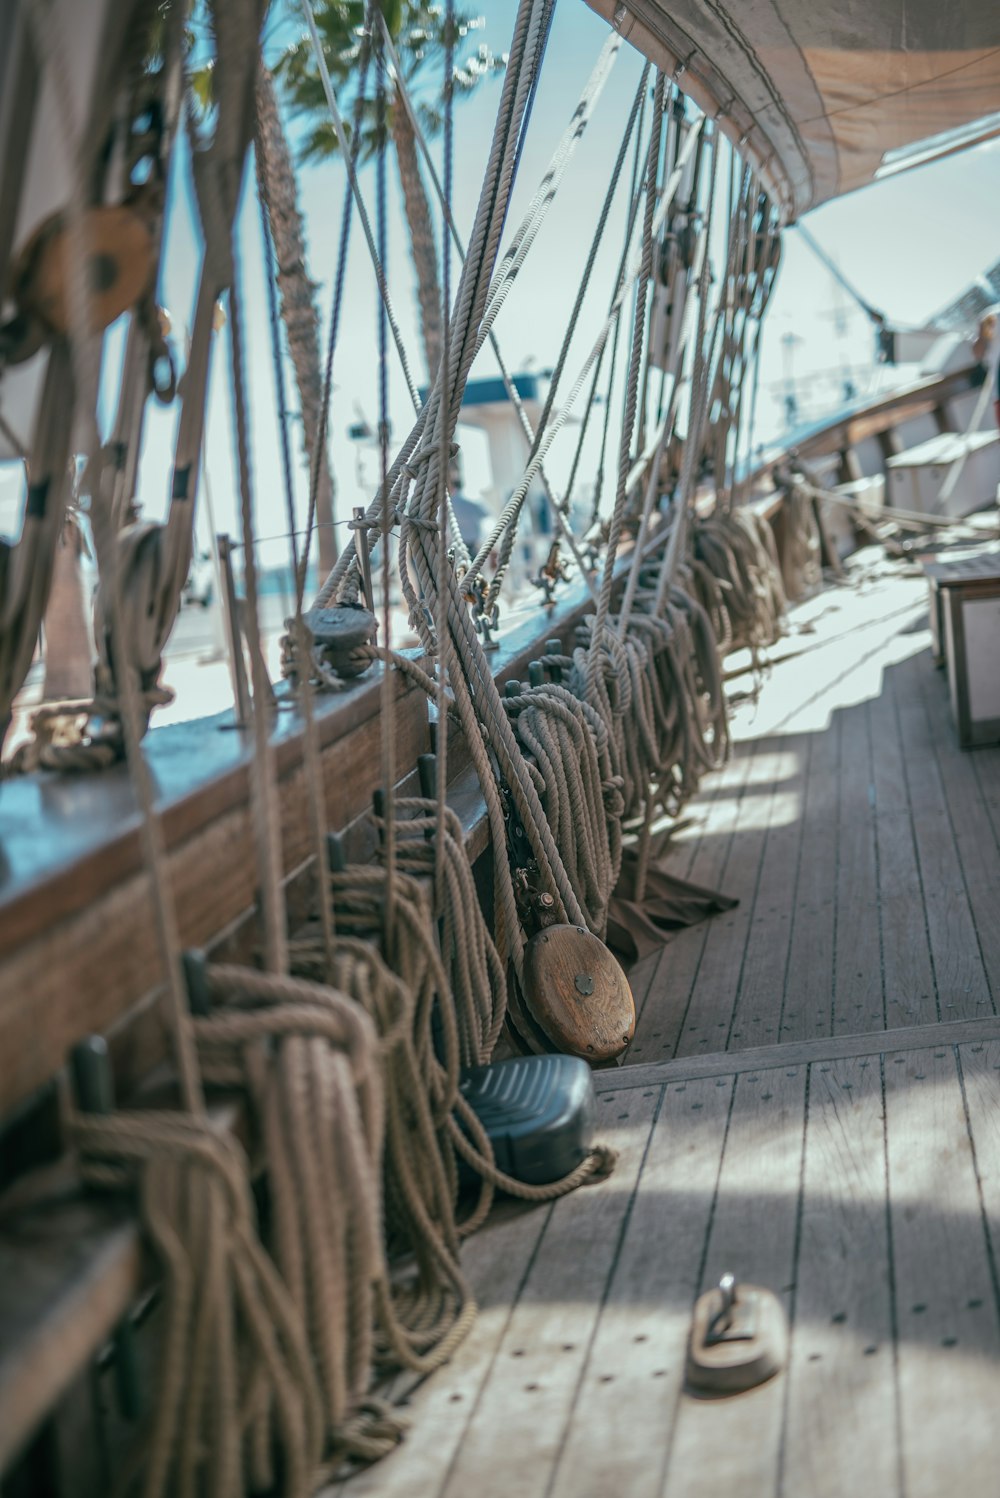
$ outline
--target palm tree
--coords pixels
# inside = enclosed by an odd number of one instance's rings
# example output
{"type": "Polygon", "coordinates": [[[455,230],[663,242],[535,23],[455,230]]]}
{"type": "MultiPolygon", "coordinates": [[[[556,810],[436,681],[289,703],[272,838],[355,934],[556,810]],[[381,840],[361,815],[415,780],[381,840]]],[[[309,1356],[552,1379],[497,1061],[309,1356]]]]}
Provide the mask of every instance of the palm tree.
{"type": "MultiPolygon", "coordinates": [[[[315,519],[320,576],[330,573],[337,559],[334,519],[335,485],[325,442],[320,444],[323,385],[316,288],[307,271],[305,228],[299,205],[297,182],[274,84],[274,76],[261,57],[255,81],[256,128],[254,145],[258,190],[267,218],[275,258],[280,308],[298,391],[305,449],[312,463],[318,461],[315,519]]],[[[196,69],[190,79],[196,115],[202,121],[210,114],[214,103],[214,62],[210,59],[196,69]]],[[[189,46],[194,46],[194,29],[189,34],[189,46]]]]}
{"type": "Polygon", "coordinates": [[[307,273],[304,228],[298,202],[296,178],[276,98],[272,75],[261,61],[256,82],[257,132],[256,137],[258,182],[261,187],[276,258],[281,311],[298,388],[306,451],[319,465],[315,515],[320,576],[330,573],[337,559],[333,509],[334,485],[325,442],[320,452],[321,411],[323,392],[319,336],[319,319],[315,299],[315,288],[307,273]]]}
{"type": "MultiPolygon", "coordinates": [[[[362,69],[366,0],[321,0],[314,11],[330,75],[339,93],[345,117],[359,117],[362,134],[360,160],[370,158],[390,140],[396,156],[417,283],[423,345],[429,379],[434,379],[442,354],[442,303],[434,223],[419,163],[416,138],[410,117],[391,77],[386,98],[388,141],[380,137],[374,68],[362,69]],[[357,94],[364,78],[364,95],[357,94]]],[[[449,41],[448,22],[442,6],[419,0],[382,0],[381,9],[401,64],[408,93],[414,99],[421,128],[428,139],[438,134],[444,124],[443,67],[449,41]]],[[[275,68],[287,88],[291,108],[311,122],[302,151],[303,160],[325,159],[337,151],[338,145],[309,38],[303,38],[288,50],[275,68]]],[[[466,59],[453,67],[453,93],[456,98],[469,95],[483,79],[503,69],[506,60],[481,43],[466,59]]],[[[456,46],[482,23],[473,16],[454,13],[452,45],[456,46]]]]}

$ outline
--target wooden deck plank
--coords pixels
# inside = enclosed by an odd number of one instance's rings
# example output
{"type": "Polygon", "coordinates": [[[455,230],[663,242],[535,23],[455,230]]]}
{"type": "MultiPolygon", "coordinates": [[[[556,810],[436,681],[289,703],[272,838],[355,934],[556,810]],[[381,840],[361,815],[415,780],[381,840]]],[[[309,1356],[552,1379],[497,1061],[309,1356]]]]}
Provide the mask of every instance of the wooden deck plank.
{"type": "Polygon", "coordinates": [[[968,755],[973,767],[995,840],[1000,846],[1000,749],[983,748],[973,752],[968,755]]]}
{"type": "Polygon", "coordinates": [[[462,1252],[462,1265],[475,1290],[480,1316],[444,1371],[424,1382],[411,1397],[407,1412],[413,1423],[402,1445],[386,1459],[334,1488],[327,1488],[316,1498],[330,1498],[334,1492],[382,1498],[402,1498],[433,1491],[458,1448],[469,1417],[488,1374],[522,1284],[543,1235],[552,1209],[541,1207],[492,1221],[468,1241],[462,1252]]]}
{"type": "Polygon", "coordinates": [[[731,847],[725,870],[726,892],[740,900],[739,906],[709,923],[697,978],[675,1053],[681,1055],[722,1049],[743,1039],[739,1029],[731,1030],[760,880],[768,830],[775,801],[781,794],[784,780],[794,773],[795,765],[784,740],[758,740],[744,791],[737,808],[731,847]]]}
{"type": "Polygon", "coordinates": [[[883,1498],[902,1492],[897,1426],[880,1061],[877,1057],[813,1063],[810,1069],[802,1206],[782,1466],[782,1492],[814,1498],[842,1498],[847,1493],[883,1498]]]}
{"type": "MultiPolygon", "coordinates": [[[[741,1075],[737,1082],[700,1289],[707,1289],[729,1270],[741,1281],[765,1285],[780,1294],[787,1308],[792,1287],[801,1168],[806,1068],[793,1066],[769,1073],[741,1075]]],[[[682,1394],[674,1417],[664,1490],[666,1498],[715,1498],[725,1493],[769,1494],[776,1490],[784,1400],[784,1378],[777,1378],[734,1399],[708,1399],[682,1394]]]]}
{"type": "Polygon", "coordinates": [[[778,1040],[805,823],[803,815],[808,774],[809,742],[805,736],[790,735],[781,742],[781,762],[784,772],[776,783],[772,798],[739,989],[725,1043],[726,1050],[766,1044],[778,1040]]]}
{"type": "Polygon", "coordinates": [[[973,1146],[980,1197],[989,1245],[994,1297],[1000,1311],[1000,1149],[1000,1109],[997,1105],[998,1080],[1000,1076],[1000,1039],[968,1042],[958,1048],[959,1064],[966,1109],[973,1146]]]}
{"type": "Polygon", "coordinates": [[[838,790],[839,799],[835,950],[831,1028],[835,1035],[881,1030],[886,1025],[883,989],[878,870],[872,766],[871,729],[867,702],[846,707],[840,714],[841,751],[838,790]]]}
{"type": "Polygon", "coordinates": [[[939,1018],[924,912],[912,899],[920,883],[909,796],[899,769],[901,747],[892,691],[884,702],[877,699],[883,677],[891,687],[900,662],[924,646],[919,626],[927,602],[921,580],[888,572],[869,558],[862,588],[833,590],[792,611],[792,635],[774,650],[778,663],[762,684],[758,701],[737,708],[732,731],[752,752],[753,775],[735,805],[717,792],[710,819],[731,815],[717,838],[705,832],[690,866],[694,878],[706,846],[726,845],[725,878],[714,880],[742,898],[741,908],[680,937],[665,951],[649,983],[630,1061],[639,1064],[671,1054],[709,1053],[721,1044],[734,1051],[782,1036],[791,1041],[822,1033],[855,1034],[939,1018]],[[794,735],[807,734],[810,770],[805,780],[806,822],[798,853],[798,827],[778,832],[782,816],[779,789],[773,782],[761,806],[760,760],[794,735]],[[883,821],[880,828],[885,867],[885,908],[880,914],[880,847],[876,840],[877,819],[896,812],[900,822],[883,821]],[[781,649],[801,644],[793,631],[805,628],[809,643],[781,658],[781,649]],[[776,983],[785,942],[785,976],[776,983]],[[742,975],[733,1005],[733,973],[742,975]],[[748,922],[746,902],[752,885],[753,908],[748,922]],[[888,968],[883,975],[883,947],[888,941],[888,968]]]}
{"type": "Polygon", "coordinates": [[[943,1017],[973,1017],[985,1006],[992,1007],[988,985],[935,751],[922,696],[922,676],[932,669],[929,656],[921,653],[896,667],[896,701],[902,741],[906,751],[903,765],[913,816],[913,824],[939,1009],[943,1017]]]}
{"type": "Polygon", "coordinates": [[[906,752],[895,707],[896,685],[894,674],[887,671],[882,696],[871,704],[872,754],[876,777],[876,823],[886,1024],[920,1024],[941,1018],[932,964],[913,823],[915,809],[910,802],[902,767],[906,752]]]}
{"type": "Polygon", "coordinates": [[[556,1204],[502,1337],[486,1383],[477,1399],[463,1440],[438,1489],[442,1498],[507,1498],[512,1492],[523,1498],[544,1495],[568,1423],[577,1387],[629,1215],[660,1094],[653,1088],[649,1096],[601,1097],[600,1135],[622,1151],[610,1181],[575,1192],[556,1204]]]}
{"type": "Polygon", "coordinates": [[[963,1498],[993,1498],[997,1490],[996,1408],[1000,1399],[1000,1334],[994,1280],[984,1230],[979,1188],[954,1051],[943,1046],[885,1057],[886,1125],[904,1486],[908,1498],[940,1498],[960,1476],[963,1498]]]}
{"type": "Polygon", "coordinates": [[[955,846],[956,859],[971,911],[975,935],[988,989],[975,996],[975,1012],[995,1012],[1000,976],[1000,921],[996,920],[1000,902],[1000,853],[976,767],[976,761],[1000,763],[1000,751],[985,749],[970,753],[960,749],[950,710],[946,682],[941,673],[927,668],[920,672],[920,693],[927,727],[929,747],[935,759],[955,846]]]}
{"type": "Polygon", "coordinates": [[[677,1399],[683,1381],[686,1339],[713,1202],[733,1090],[733,1081],[709,1080],[697,1083],[673,1083],[665,1091],[627,1229],[576,1399],[549,1498],[604,1498],[618,1492],[632,1498],[659,1498],[669,1430],[665,1413],[677,1399]]]}
{"type": "Polygon", "coordinates": [[[792,1041],[831,1033],[835,982],[836,905],[839,855],[840,723],[837,719],[827,732],[810,736],[801,853],[794,897],[791,935],[778,1038],[792,1041]]]}
{"type": "MultiPolygon", "coordinates": [[[[708,921],[682,931],[662,950],[648,986],[633,1045],[627,1057],[628,1062],[656,1060],[673,1056],[684,1024],[691,993],[698,974],[707,937],[713,923],[708,921]]],[[[727,862],[734,836],[734,812],[743,796],[754,758],[753,744],[737,744],[727,765],[711,778],[716,782],[713,798],[706,808],[690,812],[700,816],[701,832],[695,852],[682,875],[707,888],[720,888],[728,893],[727,862]]]]}

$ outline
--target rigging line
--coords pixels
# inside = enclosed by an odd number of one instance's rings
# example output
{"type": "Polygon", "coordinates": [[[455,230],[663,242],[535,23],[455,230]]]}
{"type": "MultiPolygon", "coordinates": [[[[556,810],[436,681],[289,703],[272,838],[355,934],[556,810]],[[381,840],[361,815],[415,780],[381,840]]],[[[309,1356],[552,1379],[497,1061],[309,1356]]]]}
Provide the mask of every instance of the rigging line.
{"type": "Polygon", "coordinates": [[[747,244],[744,249],[744,262],[749,267],[744,284],[742,298],[742,321],[738,349],[738,379],[733,431],[732,473],[727,482],[726,508],[731,508],[737,497],[739,446],[744,433],[748,373],[760,338],[761,324],[766,308],[763,301],[758,318],[754,319],[754,304],[759,286],[763,300],[764,276],[770,255],[773,236],[770,218],[770,204],[762,190],[759,178],[754,178],[752,196],[756,198],[756,207],[751,211],[748,204],[747,244]]]}
{"type": "Polygon", "coordinates": [[[769,201],[762,195],[758,179],[757,185],[760,226],[758,230],[756,216],[751,220],[749,231],[752,248],[750,254],[750,276],[745,303],[740,364],[740,381],[738,389],[731,479],[729,485],[729,499],[731,505],[737,494],[740,439],[748,440],[744,426],[744,415],[749,406],[745,399],[748,370],[752,365],[754,372],[750,383],[759,375],[759,348],[763,308],[759,318],[753,320],[753,307],[758,283],[763,285],[763,278],[770,254],[773,235],[769,201]],[[749,339],[749,355],[745,350],[749,339]]]}
{"type": "Polygon", "coordinates": [[[250,645],[253,691],[251,715],[255,746],[250,773],[251,792],[260,884],[259,894],[264,930],[264,959],[266,968],[274,974],[287,973],[287,940],[281,890],[280,830],[276,802],[270,716],[271,690],[266,674],[259,629],[257,576],[253,530],[253,498],[250,462],[242,320],[237,249],[234,236],[229,318],[233,409],[241,521],[244,542],[245,616],[250,645]]]}
{"type": "MultiPolygon", "coordinates": [[[[271,199],[266,156],[260,137],[260,117],[257,113],[256,162],[275,380],[278,400],[286,506],[291,527],[289,537],[294,595],[294,618],[289,622],[295,649],[304,666],[297,678],[298,704],[302,716],[306,793],[311,813],[318,911],[326,958],[333,966],[335,923],[332,897],[327,872],[326,837],[326,810],[323,797],[321,760],[308,670],[304,663],[310,658],[309,637],[303,623],[302,610],[305,571],[308,564],[308,548],[315,515],[315,489],[310,488],[310,512],[305,533],[305,554],[300,564],[294,508],[294,492],[288,426],[287,398],[282,352],[277,280],[277,257],[270,226],[271,199]]],[[[315,470],[318,481],[325,444],[325,405],[317,435],[315,470]]],[[[351,206],[349,196],[346,206],[348,214],[351,206]]]]}
{"type": "MultiPolygon", "coordinates": [[[[607,450],[614,385],[618,367],[618,352],[620,344],[621,318],[617,315],[615,320],[599,457],[593,495],[589,531],[597,524],[603,494],[607,450]]],[[[643,129],[647,96],[644,91],[630,185],[630,209],[613,294],[609,305],[613,309],[618,291],[623,281],[642,196],[641,174],[643,129]]]]}
{"type": "Polygon", "coordinates": [[[613,37],[606,41],[570,120],[542,177],[519,227],[503,255],[490,288],[482,325],[477,338],[477,353],[497,317],[554,201],[566,169],[590,122],[620,48],[620,39],[613,37]]]}
{"type": "MultiPolygon", "coordinates": [[[[584,918],[539,802],[539,797],[509,723],[467,607],[453,573],[436,579],[419,523],[429,518],[427,500],[432,497],[437,450],[428,448],[429,463],[418,467],[408,534],[419,585],[432,602],[440,584],[449,590],[449,632],[445,643],[456,652],[458,668],[452,675],[455,702],[484,792],[494,835],[494,859],[502,946],[519,975],[523,941],[507,856],[507,840],[498,783],[501,772],[509,785],[525,825],[543,884],[557,895],[556,907],[578,925],[584,918]]],[[[512,162],[519,118],[525,103],[525,84],[537,62],[537,46],[542,7],[537,0],[521,0],[511,46],[511,59],[478,208],[469,257],[456,300],[456,319],[462,319],[452,336],[453,348],[460,356],[450,375],[451,390],[436,389],[429,404],[443,408],[451,436],[460,406],[462,388],[475,351],[475,330],[481,325],[499,242],[499,220],[512,187],[512,162]]]]}
{"type": "MultiPolygon", "coordinates": [[[[673,163],[671,158],[676,156],[676,141],[674,137],[674,102],[679,93],[671,80],[668,96],[660,122],[661,138],[659,152],[657,195],[663,189],[659,179],[662,171],[664,183],[673,163]],[[664,119],[667,125],[664,131],[664,119]]],[[[648,338],[641,352],[641,374],[636,436],[636,447],[640,449],[644,445],[648,413],[648,392],[650,373],[648,338]]],[[[695,186],[696,191],[699,151],[694,158],[695,186]]]]}
{"type": "Polygon", "coordinates": [[[369,217],[362,196],[356,170],[348,145],[345,123],[336,100],[315,18],[311,0],[299,0],[307,23],[321,81],[338,142],[347,170],[350,187],[355,199],[375,273],[381,299],[384,304],[406,384],[415,412],[419,412],[421,404],[412,376],[409,362],[391,300],[382,262],[379,256],[369,217]]]}
{"type": "MultiPolygon", "coordinates": [[[[592,625],[586,665],[585,686],[587,700],[594,701],[601,650],[604,646],[604,632],[610,605],[613,576],[626,499],[625,492],[639,391],[639,367],[646,334],[646,314],[648,291],[652,269],[653,221],[659,160],[662,142],[662,123],[666,81],[664,72],[657,70],[646,172],[646,199],[644,212],[640,270],[636,283],[637,299],[634,313],[632,340],[626,386],[626,411],[620,438],[616,498],[611,520],[598,605],[592,625]]],[[[692,138],[701,139],[701,131],[691,131],[692,138]]]]}
{"type": "MultiPolygon", "coordinates": [[[[535,440],[529,452],[529,463],[536,453],[540,435],[544,432],[550,417],[556,394],[589,285],[590,279],[619,182],[638,114],[640,98],[638,93],[630,113],[592,239],[590,250],[581,277],[575,301],[569,317],[566,330],[540,417],[535,440]]],[[[508,522],[497,573],[490,587],[487,602],[489,608],[496,599],[512,549],[521,507],[508,522]]],[[[479,553],[488,555],[499,539],[497,535],[488,549],[484,546],[479,553]]],[[[521,500],[527,497],[527,488],[521,500]]]]}
{"type": "Polygon", "coordinates": [[[278,421],[286,508],[290,529],[288,536],[294,577],[298,576],[298,551],[291,456],[288,429],[287,395],[281,344],[280,319],[277,296],[276,273],[276,255],[269,222],[270,199],[263,153],[258,138],[255,150],[265,278],[267,294],[274,377],[278,408],[278,421]]]}
{"type": "Polygon", "coordinates": [[[846,291],[873,323],[881,327],[885,321],[885,315],[877,309],[865,299],[832,258],[801,221],[797,221],[793,226],[816,256],[842,288],[846,291]]]}
{"type": "MultiPolygon", "coordinates": [[[[647,63],[643,69],[637,90],[637,96],[640,101],[634,160],[628,198],[629,210],[626,216],[626,230],[623,248],[616,274],[615,289],[622,274],[638,207],[638,200],[636,196],[636,181],[641,152],[641,147],[646,99],[646,89],[651,64],[647,63]]],[[[567,484],[564,502],[568,511],[592,411],[595,403],[597,390],[606,350],[603,349],[596,365],[567,484]]],[[[612,356],[612,379],[614,371],[614,360],[612,356]]],[[[605,421],[605,442],[607,422],[605,421]]]]}
{"type": "MultiPolygon", "coordinates": [[[[67,364],[64,392],[69,396],[70,414],[80,407],[96,412],[100,389],[103,339],[89,332],[91,291],[84,233],[86,206],[79,164],[67,143],[82,138],[73,114],[74,93],[63,33],[52,22],[51,8],[36,0],[25,9],[37,52],[57,76],[52,79],[63,122],[63,139],[70,180],[68,223],[69,245],[67,284],[70,331],[68,339],[56,343],[50,355],[50,375],[67,364]]],[[[150,888],[158,944],[166,978],[166,995],[183,1102],[192,1115],[204,1112],[204,1097],[180,964],[180,944],[175,903],[167,871],[163,830],[151,776],[142,750],[137,684],[127,665],[121,671],[122,729],[126,756],[140,813],[139,831],[150,888]]],[[[123,663],[128,661],[117,535],[99,482],[92,493],[91,520],[97,559],[109,582],[111,603],[109,623],[114,654],[123,663]]],[[[88,422],[88,462],[97,457],[97,429],[88,422]]]]}
{"type": "MultiPolygon", "coordinates": [[[[387,662],[383,665],[380,735],[384,806],[383,851],[385,873],[384,946],[390,966],[397,960],[397,933],[395,927],[396,890],[395,747],[395,677],[387,662]]],[[[375,160],[377,249],[381,267],[387,266],[387,203],[386,184],[387,120],[386,56],[381,31],[373,22],[376,11],[380,10],[379,0],[368,0],[365,25],[372,37],[375,59],[377,150],[375,160]]],[[[381,488],[386,492],[389,469],[389,407],[387,302],[381,295],[376,300],[378,363],[378,430],[381,488]]],[[[387,652],[391,650],[391,507],[387,504],[383,507],[381,533],[382,645],[387,652]]]]}
{"type": "MultiPolygon", "coordinates": [[[[654,613],[661,616],[666,599],[667,586],[672,584],[678,561],[683,553],[689,500],[700,455],[704,422],[712,386],[712,369],[714,346],[720,319],[716,317],[710,345],[706,353],[705,340],[710,284],[710,259],[707,251],[702,265],[699,287],[697,327],[687,430],[679,482],[675,499],[676,517],[658,579],[654,613]]],[[[710,241],[716,191],[719,131],[717,124],[709,138],[713,155],[705,220],[706,246],[710,241]]]]}
{"type": "MultiPolygon", "coordinates": [[[[520,167],[522,154],[527,137],[535,101],[547,51],[557,0],[546,0],[547,9],[543,19],[538,59],[532,78],[527,102],[520,126],[513,167],[513,175],[516,180],[520,167]]],[[[502,233],[509,204],[509,199],[501,227],[502,233]]]]}
{"type": "MultiPolygon", "coordinates": [[[[466,338],[470,311],[486,298],[489,283],[482,280],[484,264],[494,265],[499,235],[491,231],[491,204],[495,201],[498,177],[505,174],[509,188],[510,176],[507,164],[511,115],[517,115],[518,91],[507,83],[511,76],[520,87],[525,40],[533,33],[535,11],[519,8],[488,162],[468,256],[458,290],[456,315],[461,314],[462,338],[466,338]]],[[[385,487],[381,485],[365,516],[370,526],[380,525],[383,508],[389,504],[404,508],[411,461],[428,427],[428,407],[437,408],[443,396],[436,376],[426,405],[420,410],[390,469],[385,487]]],[[[352,539],[316,595],[316,604],[323,607],[337,592],[349,588],[358,571],[356,543],[352,539]]],[[[460,343],[455,398],[459,403],[475,349],[466,350],[460,343]]],[[[422,616],[415,597],[409,601],[416,610],[417,627],[422,616]]],[[[477,307],[476,317],[481,320],[481,307],[477,307]]]]}
{"type": "MultiPolygon", "coordinates": [[[[338,342],[354,203],[354,194],[350,173],[345,187],[331,317],[327,345],[322,399],[315,452],[311,455],[309,503],[304,551],[296,581],[297,610],[301,612],[319,489],[323,459],[326,449],[333,384],[333,365],[338,342]]],[[[371,59],[370,37],[366,33],[362,40],[360,84],[355,104],[351,145],[351,167],[355,170],[361,142],[360,126],[364,93],[371,59]]]]}
{"type": "MultiPolygon", "coordinates": [[[[401,64],[383,15],[381,21],[384,43],[395,73],[397,93],[407,112],[436,194],[442,205],[446,221],[463,265],[465,260],[465,249],[453,217],[450,205],[446,201],[427,141],[404,77],[401,64]]],[[[487,334],[505,389],[528,443],[529,452],[535,440],[536,430],[532,425],[508,367],[502,356],[495,332],[490,327],[487,334]]],[[[571,548],[583,578],[593,594],[593,586],[572,532],[563,520],[555,493],[543,467],[539,475],[554,510],[557,523],[571,548]]],[[[618,55],[605,44],[583,95],[591,94],[590,104],[592,109],[607,77],[607,59],[618,55]]],[[[588,119],[579,120],[581,104],[578,105],[556,152],[575,149],[588,119]]],[[[539,191],[533,196],[532,205],[539,203],[546,214],[555,196],[555,186],[541,198],[539,191]]],[[[523,222],[514,241],[527,229],[523,222]]],[[[466,552],[465,561],[472,560],[466,552]]]]}
{"type": "MultiPolygon", "coordinates": [[[[445,390],[449,385],[451,274],[452,248],[450,233],[452,227],[455,21],[454,0],[447,0],[445,16],[444,89],[445,108],[443,154],[444,188],[442,202],[442,342],[441,383],[445,390]]],[[[448,594],[443,585],[438,591],[435,630],[438,649],[436,679],[436,809],[434,862],[436,891],[444,889],[448,752],[447,653],[444,644],[447,630],[448,594]]],[[[438,576],[443,579],[450,564],[447,549],[450,444],[446,424],[441,422],[440,489],[438,500],[438,576]]],[[[384,15],[380,10],[384,34],[389,34],[384,15]]],[[[410,111],[408,97],[404,105],[410,111]]],[[[397,79],[402,71],[397,67],[397,79]]]]}
{"type": "Polygon", "coordinates": [[[750,204],[759,192],[752,169],[747,167],[741,199],[737,263],[734,279],[732,316],[730,320],[728,372],[724,375],[726,386],[725,420],[718,452],[721,465],[721,495],[718,488],[720,475],[716,473],[717,496],[726,509],[731,508],[735,478],[736,449],[738,445],[746,364],[746,345],[749,323],[749,310],[753,295],[753,283],[756,242],[753,237],[754,225],[750,204]],[[730,464],[730,448],[731,444],[733,457],[730,464]]]}
{"type": "MultiPolygon", "coordinates": [[[[561,139],[549,173],[543,178],[535,192],[526,214],[506,251],[500,256],[499,264],[492,260],[482,320],[475,333],[475,346],[478,351],[501,308],[512,283],[540,228],[566,166],[592,113],[619,48],[606,43],[580,103],[575,131],[572,123],[561,139]]],[[[519,98],[512,155],[505,156],[502,178],[498,182],[493,201],[502,203],[491,223],[489,239],[499,253],[520,157],[518,145],[522,137],[523,115],[531,96],[541,59],[542,35],[533,37],[538,44],[533,53],[529,70],[528,95],[523,104],[519,98]]],[[[548,11],[543,0],[543,9],[538,21],[539,33],[543,33],[548,11]]]]}
{"type": "MultiPolygon", "coordinates": [[[[557,180],[568,154],[572,153],[585,125],[589,112],[603,87],[609,68],[620,47],[620,39],[614,37],[605,44],[582,96],[532,199],[524,219],[505,257],[505,264],[513,259],[519,248],[518,265],[522,260],[552,200],[552,180],[557,180]]],[[[389,472],[389,484],[394,495],[402,481],[405,467],[427,430],[427,411],[425,407],[419,414],[389,472]]],[[[353,539],[346,547],[329,577],[325,580],[316,597],[316,605],[325,605],[344,583],[350,570],[356,567],[356,547],[353,539]]],[[[469,258],[482,256],[484,231],[478,215],[472,241],[463,259],[463,278],[457,296],[467,299],[481,294],[481,288],[470,291],[465,285],[466,278],[474,273],[467,265],[469,258]]],[[[489,322],[499,309],[499,303],[489,319],[481,318],[479,335],[472,354],[465,349],[458,349],[459,358],[454,368],[467,370],[474,354],[478,353],[489,330],[489,322]]],[[[391,495],[379,490],[369,508],[368,519],[377,523],[383,506],[390,502],[391,495]]],[[[495,270],[495,243],[499,238],[498,222],[490,234],[493,245],[489,252],[489,265],[495,270]]],[[[500,285],[502,278],[498,272],[483,294],[487,296],[500,285]]],[[[462,375],[455,398],[460,406],[466,377],[462,375]]],[[[496,172],[498,163],[491,160],[486,172],[491,181],[496,172]]],[[[492,150],[497,151],[501,124],[499,116],[492,150]]],[[[434,180],[433,162],[428,161],[434,180]]],[[[424,142],[424,155],[430,156],[424,142]]],[[[436,383],[431,393],[436,394],[436,383]]],[[[514,402],[517,410],[519,399],[514,402]]]]}
{"type": "MultiPolygon", "coordinates": [[[[523,490],[533,479],[558,433],[565,424],[575,404],[576,400],[606,341],[612,326],[632,285],[640,278],[642,271],[641,259],[637,265],[634,258],[628,269],[627,277],[619,289],[610,312],[598,335],[562,408],[539,444],[537,453],[522,477],[518,486],[499,518],[498,526],[506,525],[509,512],[520,505],[523,490]]],[[[664,195],[667,206],[676,192],[687,156],[699,139],[704,121],[702,119],[689,136],[680,161],[672,174],[664,195]]]]}
{"type": "MultiPolygon", "coordinates": [[[[653,508],[659,492],[662,457],[674,426],[680,381],[679,374],[695,329],[693,310],[698,301],[698,292],[685,298],[680,334],[675,354],[671,360],[671,391],[666,410],[661,420],[655,447],[649,462],[645,496],[624,598],[619,611],[618,634],[624,638],[633,606],[644,556],[646,539],[653,508]]],[[[690,269],[689,286],[701,288],[703,267],[708,257],[708,242],[709,226],[703,223],[700,230],[697,245],[690,269]]]]}

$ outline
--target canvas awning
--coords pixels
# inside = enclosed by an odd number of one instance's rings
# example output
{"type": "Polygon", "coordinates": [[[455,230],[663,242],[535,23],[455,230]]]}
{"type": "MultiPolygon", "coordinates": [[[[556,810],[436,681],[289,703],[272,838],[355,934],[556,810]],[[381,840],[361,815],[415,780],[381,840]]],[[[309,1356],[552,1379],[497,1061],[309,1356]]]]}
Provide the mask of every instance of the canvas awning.
{"type": "Polygon", "coordinates": [[[959,149],[1000,131],[1000,3],[996,0],[893,0],[591,0],[586,1],[625,38],[670,75],[680,68],[678,82],[760,169],[787,222],[828,200],[868,184],[880,173],[905,164],[905,153],[925,142],[933,155],[959,149]]]}

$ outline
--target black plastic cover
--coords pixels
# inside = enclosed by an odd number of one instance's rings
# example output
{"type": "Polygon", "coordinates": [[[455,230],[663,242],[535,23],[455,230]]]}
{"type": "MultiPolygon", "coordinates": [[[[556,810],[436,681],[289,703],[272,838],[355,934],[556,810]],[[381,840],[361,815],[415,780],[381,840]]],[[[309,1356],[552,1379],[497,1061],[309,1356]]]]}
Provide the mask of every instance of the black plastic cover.
{"type": "Polygon", "coordinates": [[[596,1118],[596,1100],[590,1067],[581,1058],[553,1054],[515,1058],[464,1071],[460,1086],[462,1093],[479,1118],[492,1142],[497,1167],[523,1183],[540,1185],[555,1181],[581,1164],[591,1146],[596,1118]]]}

